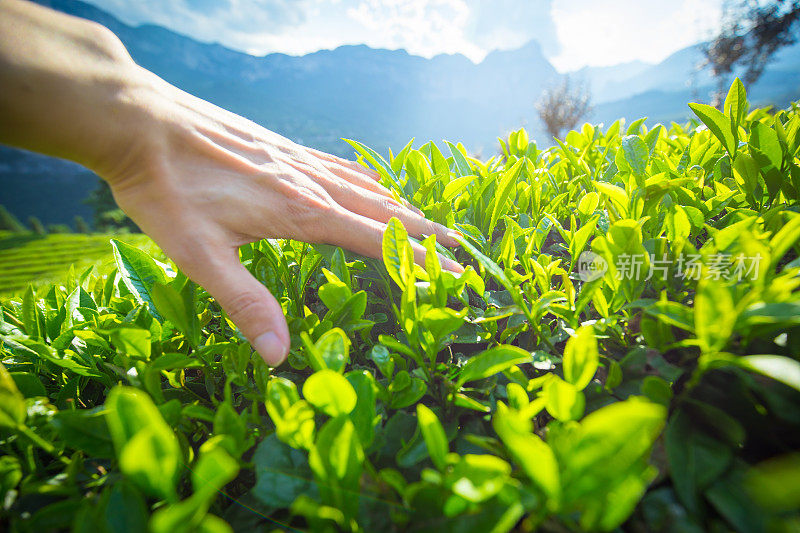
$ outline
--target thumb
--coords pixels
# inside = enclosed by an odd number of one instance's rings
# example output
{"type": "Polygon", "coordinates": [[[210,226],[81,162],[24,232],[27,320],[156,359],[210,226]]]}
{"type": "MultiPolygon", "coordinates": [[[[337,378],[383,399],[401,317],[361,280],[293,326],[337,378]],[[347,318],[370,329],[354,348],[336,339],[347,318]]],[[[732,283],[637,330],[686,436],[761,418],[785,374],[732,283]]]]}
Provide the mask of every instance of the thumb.
{"type": "Polygon", "coordinates": [[[266,287],[256,280],[239,261],[237,256],[231,260],[214,267],[210,265],[198,273],[197,280],[217,301],[268,365],[277,366],[285,359],[290,347],[290,337],[283,311],[279,303],[266,287]]]}

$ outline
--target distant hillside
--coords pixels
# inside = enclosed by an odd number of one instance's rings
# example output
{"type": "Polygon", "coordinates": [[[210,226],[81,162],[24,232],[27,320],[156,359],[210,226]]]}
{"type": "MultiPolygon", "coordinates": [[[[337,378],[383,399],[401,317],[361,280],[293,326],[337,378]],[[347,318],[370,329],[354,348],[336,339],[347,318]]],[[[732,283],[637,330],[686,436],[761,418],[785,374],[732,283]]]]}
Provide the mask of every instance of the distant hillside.
{"type": "MultiPolygon", "coordinates": [[[[298,142],[341,155],[353,153],[340,137],[356,138],[380,150],[398,149],[414,136],[418,141],[449,139],[464,142],[470,150],[488,155],[497,150],[495,138],[523,125],[545,145],[549,144],[533,107],[543,88],[560,77],[535,41],[517,50],[492,52],[478,65],[460,55],[440,55],[430,59],[410,55],[402,50],[391,51],[359,46],[345,46],[301,56],[278,54],[255,57],[214,44],[203,43],[154,25],[130,27],[98,8],[76,0],[40,0],[43,5],[104,24],[119,36],[137,62],[180,88],[251,119],[298,142]]],[[[621,115],[631,119],[646,115],[655,120],[680,120],[688,116],[687,101],[695,97],[686,80],[697,77],[701,89],[710,83],[707,75],[693,76],[696,49],[692,47],[678,52],[658,65],[635,63],[579,71],[574,77],[587,79],[596,93],[593,121],[609,123],[621,115]]],[[[33,213],[47,223],[70,222],[77,213],[89,219],[89,209],[80,202],[97,181],[76,165],[0,146],[0,201],[23,220],[33,213]]],[[[782,103],[799,96],[800,49],[792,48],[766,74],[754,93],[756,101],[770,100],[782,103]]]]}
{"type": "MultiPolygon", "coordinates": [[[[685,120],[690,114],[687,101],[708,101],[718,85],[708,71],[699,68],[703,60],[700,45],[695,45],[676,52],[657,65],[624,65],[578,71],[576,77],[583,74],[593,88],[593,98],[596,105],[591,120],[608,124],[621,117],[631,120],[647,115],[650,123],[685,120]],[[616,79],[608,74],[619,74],[616,79]]],[[[756,106],[773,105],[783,107],[800,97],[800,43],[778,51],[756,84],[747,88],[750,101],[756,106]]]]}

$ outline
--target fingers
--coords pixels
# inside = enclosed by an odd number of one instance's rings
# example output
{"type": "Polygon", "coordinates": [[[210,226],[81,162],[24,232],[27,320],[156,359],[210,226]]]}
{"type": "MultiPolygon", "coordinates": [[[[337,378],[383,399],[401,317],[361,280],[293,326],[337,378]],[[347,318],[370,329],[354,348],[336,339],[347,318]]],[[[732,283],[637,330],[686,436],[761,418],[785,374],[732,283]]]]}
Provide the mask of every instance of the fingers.
{"type": "MultiPolygon", "coordinates": [[[[344,212],[332,220],[329,230],[330,244],[341,246],[359,254],[378,259],[382,259],[382,249],[383,235],[386,228],[386,224],[352,212],[344,212]]],[[[437,253],[442,269],[458,274],[464,273],[464,268],[459,264],[437,253]]],[[[426,249],[418,243],[411,242],[415,263],[424,267],[425,263],[426,249]]]]}
{"type": "Polygon", "coordinates": [[[322,162],[323,166],[332,173],[338,177],[352,184],[362,188],[385,196],[392,197],[391,192],[379,183],[363,173],[344,166],[337,163],[326,162],[322,162]]]}
{"type": "Polygon", "coordinates": [[[352,161],[324,152],[311,148],[306,148],[309,153],[326,163],[332,163],[344,167],[362,174],[376,182],[380,180],[380,175],[375,171],[356,162],[352,161]]]}
{"type": "Polygon", "coordinates": [[[219,303],[231,319],[238,327],[268,365],[277,366],[285,359],[290,347],[290,337],[282,308],[278,302],[265,286],[258,282],[239,261],[234,251],[233,256],[226,262],[219,265],[203,267],[194,277],[219,303]]]}
{"type": "MultiPolygon", "coordinates": [[[[335,163],[324,163],[324,167],[333,174],[338,177],[357,187],[373,192],[390,199],[398,201],[392,194],[390,190],[361,173],[352,170],[348,168],[335,163]]],[[[424,216],[421,210],[417,208],[404,199],[400,198],[399,201],[402,206],[421,216],[424,216]]],[[[357,193],[360,191],[356,190],[353,192],[357,193]]]]}
{"type": "Polygon", "coordinates": [[[331,187],[328,191],[331,196],[339,205],[352,212],[385,224],[393,217],[397,217],[412,236],[421,237],[435,234],[438,242],[446,246],[458,246],[458,242],[453,236],[453,232],[445,226],[429,220],[420,214],[400,204],[395,200],[363,189],[353,188],[331,187]]]}

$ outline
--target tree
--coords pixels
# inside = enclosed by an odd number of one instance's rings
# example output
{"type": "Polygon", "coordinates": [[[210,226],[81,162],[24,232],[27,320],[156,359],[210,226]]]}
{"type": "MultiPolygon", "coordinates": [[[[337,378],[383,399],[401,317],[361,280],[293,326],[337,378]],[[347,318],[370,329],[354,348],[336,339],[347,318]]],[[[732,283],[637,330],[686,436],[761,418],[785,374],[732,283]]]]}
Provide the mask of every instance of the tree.
{"type": "Polygon", "coordinates": [[[11,213],[4,206],[0,204],[0,230],[4,230],[14,232],[23,232],[27,231],[24,225],[11,213]]]}
{"type": "Polygon", "coordinates": [[[33,232],[38,235],[42,235],[42,236],[47,234],[46,230],[40,219],[34,216],[30,216],[28,219],[28,225],[33,232]]]}
{"type": "Polygon", "coordinates": [[[746,84],[755,84],[776,51],[785,46],[793,44],[797,41],[797,23],[800,18],[800,0],[771,0],[766,2],[755,0],[724,0],[721,29],[717,36],[704,46],[705,65],[709,67],[718,84],[714,105],[720,104],[731,75],[737,67],[744,69],[743,78],[746,84]]]}
{"type": "Polygon", "coordinates": [[[53,234],[67,234],[72,233],[72,229],[66,224],[51,224],[47,226],[47,232],[53,234]]]}
{"type": "Polygon", "coordinates": [[[91,233],[91,229],[86,221],[79,215],[75,215],[74,221],[75,231],[78,233],[82,233],[87,234],[91,233]]]}
{"type": "Polygon", "coordinates": [[[592,109],[590,93],[585,84],[572,84],[569,76],[565,76],[560,83],[545,90],[537,103],[536,107],[540,118],[544,124],[547,131],[553,138],[560,138],[563,133],[576,127],[580,122],[586,118],[592,109]]]}
{"type": "Polygon", "coordinates": [[[104,180],[98,180],[98,186],[84,202],[93,208],[93,226],[97,232],[140,232],[139,228],[116,204],[109,186],[104,180]]]}

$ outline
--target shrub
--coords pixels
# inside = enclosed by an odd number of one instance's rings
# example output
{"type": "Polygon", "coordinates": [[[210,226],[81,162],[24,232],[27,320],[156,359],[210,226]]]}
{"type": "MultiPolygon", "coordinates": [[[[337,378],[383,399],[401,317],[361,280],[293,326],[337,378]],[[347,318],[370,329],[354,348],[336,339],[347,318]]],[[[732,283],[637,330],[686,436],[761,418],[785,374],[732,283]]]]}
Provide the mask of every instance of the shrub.
{"type": "Polygon", "coordinates": [[[40,219],[34,216],[30,216],[28,219],[28,226],[32,232],[38,235],[46,235],[47,231],[42,223],[40,219]]]}
{"type": "Polygon", "coordinates": [[[74,223],[75,231],[78,233],[89,234],[93,232],[90,227],[83,217],[78,215],[74,217],[74,223]]]}
{"type": "Polygon", "coordinates": [[[26,232],[27,230],[17,217],[10,213],[4,205],[0,204],[0,230],[15,232],[26,232]]]}
{"type": "Polygon", "coordinates": [[[54,234],[65,234],[72,233],[71,228],[66,224],[51,224],[47,226],[47,232],[54,234]]]}
{"type": "MultiPolygon", "coordinates": [[[[66,286],[54,286],[2,302],[0,389],[0,473],[4,525],[19,530],[150,528],[154,532],[251,530],[276,526],[311,530],[416,531],[603,530],[668,531],[779,530],[797,523],[800,433],[800,297],[798,280],[800,116],[795,108],[772,115],[763,110],[748,111],[744,89],[735,83],[722,113],[706,106],[693,106],[707,128],[615,123],[605,130],[589,125],[568,134],[563,144],[541,152],[522,130],[502,142],[505,156],[482,162],[468,157],[460,145],[407,147],[387,160],[355,141],[352,146],[380,173],[383,182],[434,219],[457,228],[464,236],[454,258],[469,266],[461,276],[443,270],[430,252],[424,266],[414,265],[408,237],[398,220],[389,221],[380,262],[332,248],[287,241],[264,241],[241,247],[241,261],[281,300],[294,341],[287,364],[271,370],[255,355],[213,299],[187,279],[130,246],[113,242],[117,269],[102,277],[86,272],[66,286]]],[[[427,237],[424,247],[450,254],[427,237]]]]}

